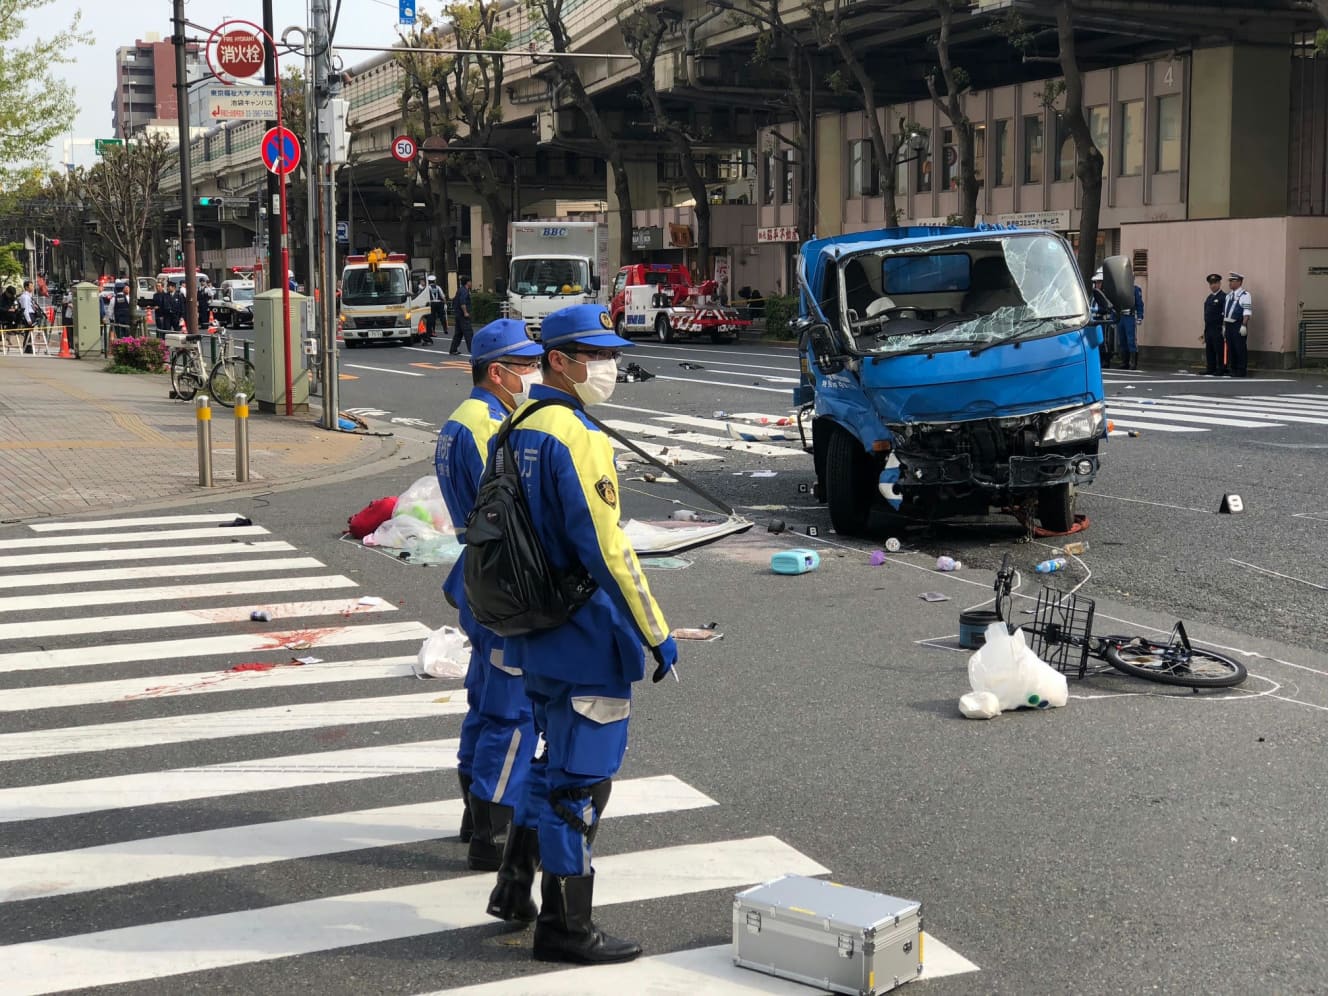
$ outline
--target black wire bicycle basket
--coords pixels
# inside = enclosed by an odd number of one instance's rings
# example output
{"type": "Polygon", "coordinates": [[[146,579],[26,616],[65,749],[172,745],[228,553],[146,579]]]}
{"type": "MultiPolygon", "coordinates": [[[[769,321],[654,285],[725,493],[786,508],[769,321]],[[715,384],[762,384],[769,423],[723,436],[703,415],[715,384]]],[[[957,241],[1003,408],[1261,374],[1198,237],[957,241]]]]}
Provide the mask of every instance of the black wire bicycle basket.
{"type": "Polygon", "coordinates": [[[1086,675],[1095,606],[1093,599],[1044,586],[1039,591],[1032,625],[1027,628],[1028,641],[1031,649],[1043,660],[1061,673],[1082,679],[1086,675]]]}

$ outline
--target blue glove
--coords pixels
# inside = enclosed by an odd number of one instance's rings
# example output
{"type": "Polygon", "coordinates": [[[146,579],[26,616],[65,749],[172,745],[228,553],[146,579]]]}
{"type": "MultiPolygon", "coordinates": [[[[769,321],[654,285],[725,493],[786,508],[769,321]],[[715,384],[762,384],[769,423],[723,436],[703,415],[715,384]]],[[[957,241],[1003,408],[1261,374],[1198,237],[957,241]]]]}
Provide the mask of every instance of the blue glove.
{"type": "Polygon", "coordinates": [[[658,665],[652,675],[652,682],[658,683],[667,674],[671,671],[677,662],[678,656],[676,643],[673,637],[669,635],[663,643],[657,646],[651,647],[651,653],[658,665]]]}

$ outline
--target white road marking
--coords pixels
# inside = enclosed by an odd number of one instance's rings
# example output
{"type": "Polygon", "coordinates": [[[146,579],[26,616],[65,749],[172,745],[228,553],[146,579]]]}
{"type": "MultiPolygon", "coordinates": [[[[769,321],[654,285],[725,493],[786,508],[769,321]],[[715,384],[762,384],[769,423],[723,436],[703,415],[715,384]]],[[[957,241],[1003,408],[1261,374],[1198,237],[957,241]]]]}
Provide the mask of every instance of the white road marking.
{"type": "MultiPolygon", "coordinates": [[[[283,541],[256,541],[242,544],[227,542],[193,545],[173,545],[122,550],[80,550],[41,553],[0,557],[0,572],[16,567],[64,564],[81,564],[102,562],[197,557],[258,553],[293,552],[296,548],[283,541]]],[[[181,573],[195,573],[206,569],[207,565],[190,564],[176,569],[181,573]]],[[[21,574],[15,580],[22,581],[21,574]]]]}
{"type": "MultiPolygon", "coordinates": [[[[150,837],[75,850],[50,852],[0,859],[0,903],[120,887],[168,877],[199,874],[289,860],[452,837],[458,833],[463,806],[461,798],[425,802],[167,836],[150,837]]],[[[614,781],[612,806],[604,813],[607,819],[714,807],[718,803],[671,775],[614,781]]]]}
{"type": "Polygon", "coordinates": [[[1328,411],[1328,397],[1313,401],[1290,395],[1236,396],[1224,395],[1196,395],[1168,395],[1168,399],[1180,399],[1214,403],[1227,402],[1244,404],[1253,403],[1253,407],[1275,409],[1285,408],[1289,410],[1315,413],[1328,411]]]}
{"type": "MultiPolygon", "coordinates": [[[[357,616],[365,613],[397,611],[397,607],[386,601],[364,606],[354,599],[337,599],[282,603],[262,603],[240,606],[204,607],[159,612],[77,617],[0,624],[0,640],[9,639],[94,634],[140,630],[194,627],[249,621],[252,613],[259,610],[266,611],[273,622],[329,615],[357,616]]],[[[355,582],[342,578],[343,583],[324,587],[355,587],[355,582]]]]}
{"type": "MultiPolygon", "coordinates": [[[[639,442],[634,440],[641,449],[665,463],[675,462],[679,464],[723,459],[719,455],[691,450],[675,446],[663,446],[647,442],[639,442]]],[[[615,449],[629,453],[628,459],[632,458],[628,448],[616,440],[611,440],[612,445],[615,449]]]]}
{"type": "Polygon", "coordinates": [[[218,523],[229,522],[242,517],[241,513],[206,513],[186,515],[108,519],[73,522],[47,522],[30,524],[28,528],[35,532],[44,532],[122,528],[134,526],[161,526],[211,522],[218,523]]]}
{"type": "Polygon", "coordinates": [[[791,392],[785,388],[773,388],[747,384],[739,384],[702,379],[673,377],[656,373],[655,379],[693,384],[705,386],[724,387],[781,394],[791,398],[791,392]]]}
{"type": "MultiPolygon", "coordinates": [[[[79,590],[75,603],[79,609],[101,605],[128,604],[149,604],[160,599],[176,603],[197,599],[208,599],[238,595],[320,590],[355,587],[358,583],[341,575],[325,576],[264,578],[226,581],[184,586],[178,585],[155,587],[79,590]]],[[[63,609],[68,607],[64,600],[48,594],[0,597],[0,613],[21,611],[28,612],[63,609]]]]}
{"type": "Polygon", "coordinates": [[[1135,403],[1124,403],[1113,400],[1107,403],[1107,418],[1112,421],[1117,413],[1123,413],[1128,416],[1139,415],[1150,418],[1215,426],[1225,426],[1243,428],[1262,428],[1280,427],[1278,423],[1193,414],[1188,414],[1182,409],[1169,409],[1161,405],[1146,405],[1135,403]]]}
{"type": "Polygon", "coordinates": [[[801,456],[801,450],[755,442],[748,442],[730,439],[727,435],[722,437],[690,432],[672,432],[665,427],[633,422],[610,420],[605,423],[619,432],[695,445],[708,446],[735,452],[748,452],[764,456],[801,456]]]}
{"type": "MultiPolygon", "coordinates": [[[[782,374],[798,372],[798,364],[795,357],[789,366],[774,366],[767,364],[744,363],[720,359],[712,360],[711,364],[698,364],[709,370],[711,366],[716,367],[775,371],[782,374]]],[[[690,356],[669,356],[662,353],[652,352],[652,358],[690,362],[698,362],[690,356]]]]}
{"type": "Polygon", "coordinates": [[[304,630],[215,636],[154,642],[15,652],[0,655],[0,672],[49,668],[81,667],[102,664],[170,659],[176,660],[205,655],[263,654],[281,662],[300,655],[304,649],[422,639],[432,631],[420,622],[408,621],[372,625],[346,625],[310,628],[304,630]]]}
{"type": "MultiPolygon", "coordinates": [[[[144,980],[464,928],[493,923],[484,910],[494,881],[491,873],[188,919],[162,922],[5,946],[6,996],[17,996],[144,980]]],[[[596,905],[603,906],[743,886],[787,873],[822,875],[828,870],[772,836],[612,855],[597,860],[596,905]]]]}
{"type": "Polygon", "coordinates": [[[381,368],[372,366],[357,364],[342,364],[342,366],[348,369],[357,369],[388,373],[416,377],[423,377],[427,375],[417,371],[408,371],[390,368],[381,368]]]}
{"type": "Polygon", "coordinates": [[[211,693],[244,691],[253,688],[268,690],[275,688],[412,676],[417,656],[404,656],[323,662],[316,665],[299,665],[291,662],[267,671],[237,671],[223,670],[90,682],[11,688],[0,695],[0,712],[19,712],[31,710],[211,693]]]}
{"type": "Polygon", "coordinates": [[[140,720],[11,733],[0,735],[0,762],[17,761],[79,753],[109,751],[234,737],[409,719],[427,719],[464,713],[467,709],[465,689],[435,689],[411,694],[306,703],[210,713],[171,715],[140,720]]]}
{"type": "Polygon", "coordinates": [[[675,352],[694,353],[702,356],[709,355],[729,355],[762,358],[770,358],[790,360],[796,364],[800,354],[793,348],[779,352],[759,352],[740,349],[725,349],[683,346],[670,344],[643,342],[638,342],[637,346],[644,351],[639,355],[656,355],[658,350],[671,350],[675,352]]]}
{"type": "Polygon", "coordinates": [[[1145,406],[1149,408],[1157,407],[1169,411],[1180,411],[1200,414],[1233,415],[1253,419],[1265,419],[1279,423],[1293,423],[1323,425],[1328,425],[1328,411],[1316,416],[1303,412],[1288,410],[1276,410],[1250,404],[1236,405],[1224,405],[1220,403],[1167,399],[1157,406],[1145,406]]]}
{"type": "Polygon", "coordinates": [[[18,539],[0,540],[0,550],[46,549],[61,547],[95,544],[123,544],[208,538],[221,539],[243,536],[268,535],[268,530],[263,527],[251,525],[231,528],[224,533],[218,533],[219,527],[131,532],[103,535],[44,536],[18,539]]]}
{"type": "MultiPolygon", "coordinates": [[[[734,965],[732,944],[724,944],[641,958],[625,964],[579,967],[552,972],[520,976],[494,982],[432,992],[426,996],[620,996],[624,994],[648,994],[652,996],[809,996],[828,992],[823,989],[774,977],[734,965]]],[[[977,971],[979,967],[930,934],[925,932],[922,945],[925,962],[920,981],[977,971]]]]}
{"type": "MultiPolygon", "coordinates": [[[[1118,387],[1127,383],[1134,383],[1139,386],[1147,387],[1164,384],[1187,384],[1192,386],[1205,381],[1211,381],[1215,382],[1215,378],[1201,378],[1198,374],[1179,379],[1137,379],[1133,377],[1115,378],[1104,378],[1104,382],[1107,386],[1118,387]]],[[[1287,378],[1282,379],[1274,378],[1258,378],[1258,383],[1262,384],[1277,383],[1290,383],[1293,379],[1287,378]]],[[[1221,383],[1228,383],[1222,379],[1221,383]]]]}
{"type": "Polygon", "coordinates": [[[455,769],[459,739],[439,739],[346,750],[317,752],[107,777],[0,789],[0,823],[60,817],[132,807],[157,805],[232,795],[455,769]]]}
{"type": "MultiPolygon", "coordinates": [[[[1192,426],[1181,426],[1150,422],[1116,418],[1109,412],[1107,417],[1109,422],[1125,429],[1147,429],[1153,431],[1190,433],[1211,431],[1204,428],[1192,426]]],[[[1111,435],[1121,434],[1119,430],[1111,435]]]]}
{"type": "MultiPolygon", "coordinates": [[[[6,589],[90,584],[100,582],[247,573],[275,570],[295,570],[326,567],[313,557],[288,557],[192,564],[152,565],[124,568],[61,571],[35,574],[12,574],[4,576],[3,585],[6,589]]],[[[248,552],[248,546],[220,548],[237,553],[248,552]]],[[[293,549],[287,543],[274,544],[285,549],[293,549]]],[[[43,595],[44,599],[55,600],[57,596],[43,595]]]]}

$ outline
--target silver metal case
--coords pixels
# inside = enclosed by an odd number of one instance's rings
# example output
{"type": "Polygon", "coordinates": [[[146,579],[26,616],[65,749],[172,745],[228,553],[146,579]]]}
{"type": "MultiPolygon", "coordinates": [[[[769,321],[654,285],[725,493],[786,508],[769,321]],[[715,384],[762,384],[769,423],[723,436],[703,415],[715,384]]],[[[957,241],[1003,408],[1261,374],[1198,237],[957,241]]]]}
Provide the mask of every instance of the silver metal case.
{"type": "Polygon", "coordinates": [[[922,972],[921,903],[817,879],[790,874],[736,894],[733,909],[733,959],[738,966],[840,993],[876,996],[915,979],[922,972]]]}

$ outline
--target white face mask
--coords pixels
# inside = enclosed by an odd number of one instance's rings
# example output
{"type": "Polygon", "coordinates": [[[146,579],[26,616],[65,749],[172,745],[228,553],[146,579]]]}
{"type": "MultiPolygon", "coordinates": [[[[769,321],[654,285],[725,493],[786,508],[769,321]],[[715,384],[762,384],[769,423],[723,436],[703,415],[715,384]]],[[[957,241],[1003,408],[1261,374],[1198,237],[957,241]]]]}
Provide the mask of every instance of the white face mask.
{"type": "Polygon", "coordinates": [[[618,369],[616,359],[584,361],[587,372],[586,382],[573,384],[577,395],[587,405],[605,403],[612,395],[616,387],[618,369]]]}
{"type": "Polygon", "coordinates": [[[513,393],[514,406],[518,407],[528,400],[530,388],[534,385],[543,383],[541,371],[537,369],[529,374],[516,374],[521,383],[521,391],[513,393]]]}

